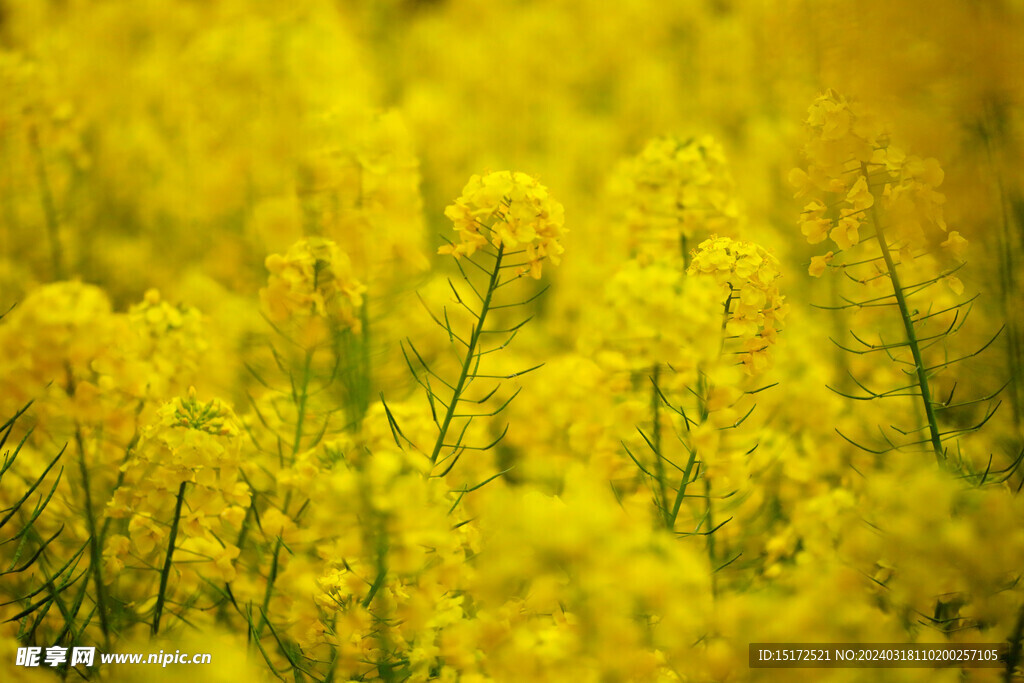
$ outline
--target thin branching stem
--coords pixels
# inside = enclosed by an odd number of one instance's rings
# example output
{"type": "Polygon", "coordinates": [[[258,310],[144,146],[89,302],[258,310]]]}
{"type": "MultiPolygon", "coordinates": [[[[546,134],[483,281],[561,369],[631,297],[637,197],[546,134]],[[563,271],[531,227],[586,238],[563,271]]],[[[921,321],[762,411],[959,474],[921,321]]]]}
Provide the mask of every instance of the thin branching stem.
{"type": "MultiPolygon", "coordinates": [[[[872,220],[876,229],[876,235],[886,267],[891,277],[896,303],[899,309],[908,344],[912,354],[923,407],[928,425],[931,444],[937,461],[941,464],[945,458],[934,405],[932,401],[928,377],[915,331],[913,318],[900,283],[899,276],[885,240],[884,231],[877,207],[878,198],[876,197],[871,209],[872,220]]],[[[861,169],[866,181],[868,179],[867,164],[862,164],[861,169]]]]}
{"type": "MultiPolygon", "coordinates": [[[[306,349],[302,378],[299,387],[294,395],[297,411],[296,424],[291,453],[293,460],[298,454],[302,445],[303,430],[306,412],[314,349],[306,349]]],[[[284,544],[282,536],[278,535],[276,539],[262,605],[262,616],[255,632],[257,638],[261,638],[263,630],[267,623],[266,614],[268,610],[277,577],[280,560],[280,553],[284,544]]],[[[282,512],[287,515],[293,491],[289,490],[285,497],[282,507],[282,512]]]]}
{"type": "Polygon", "coordinates": [[[658,387],[660,367],[658,363],[654,363],[651,370],[651,378],[652,385],[650,405],[652,419],[651,446],[655,456],[655,470],[658,489],[658,507],[661,517],[667,528],[671,528],[671,520],[668,508],[667,485],[662,453],[660,421],[660,409],[661,397],[658,387]]]}
{"type": "Polygon", "coordinates": [[[454,389],[452,398],[446,410],[445,415],[440,427],[438,436],[430,456],[430,460],[432,464],[436,463],[444,443],[449,428],[456,413],[456,408],[459,402],[474,363],[476,352],[491,304],[494,293],[498,285],[504,246],[498,246],[495,262],[491,270],[487,289],[482,301],[477,321],[472,330],[464,358],[459,378],[454,389]]]}
{"type": "Polygon", "coordinates": [[[96,592],[96,604],[101,629],[107,647],[110,647],[110,633],[106,600],[106,588],[102,573],[102,541],[98,532],[92,499],[90,481],[85,455],[84,442],[81,433],[81,429],[76,427],[75,436],[78,453],[78,461],[82,484],[85,508],[85,515],[89,536],[90,558],[90,568],[96,592]]]}

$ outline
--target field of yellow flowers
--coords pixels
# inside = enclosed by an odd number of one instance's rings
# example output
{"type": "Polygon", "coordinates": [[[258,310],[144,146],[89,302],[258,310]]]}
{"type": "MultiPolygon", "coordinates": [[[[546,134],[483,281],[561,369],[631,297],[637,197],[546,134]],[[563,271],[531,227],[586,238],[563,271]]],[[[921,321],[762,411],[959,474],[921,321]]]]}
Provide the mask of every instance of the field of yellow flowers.
{"type": "Polygon", "coordinates": [[[0,0],[0,681],[197,681],[1021,681],[1024,662],[1024,315],[1024,2],[794,0],[378,0],[0,0]],[[997,660],[873,668],[755,667],[751,643],[779,653],[802,642],[1000,653],[997,660]]]}

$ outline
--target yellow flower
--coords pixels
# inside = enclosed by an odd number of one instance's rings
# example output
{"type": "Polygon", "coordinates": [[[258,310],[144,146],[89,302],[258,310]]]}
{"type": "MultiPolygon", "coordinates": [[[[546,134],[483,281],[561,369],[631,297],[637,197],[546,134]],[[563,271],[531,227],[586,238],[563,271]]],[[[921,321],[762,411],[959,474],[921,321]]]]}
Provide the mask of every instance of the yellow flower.
{"type": "Polygon", "coordinates": [[[827,219],[821,218],[822,219],[805,220],[801,222],[801,230],[809,244],[816,244],[824,241],[829,234],[829,229],[831,226],[831,221],[827,219]]]}
{"type": "Polygon", "coordinates": [[[272,507],[265,511],[260,520],[260,526],[270,539],[279,536],[284,536],[295,530],[296,526],[293,520],[276,508],[272,507]]]}
{"type": "Polygon", "coordinates": [[[181,305],[175,306],[163,300],[157,290],[151,289],[146,292],[143,301],[129,308],[127,317],[137,341],[129,357],[133,372],[127,373],[131,375],[140,395],[162,400],[174,395],[175,384],[182,389],[195,377],[202,356],[208,348],[202,315],[197,309],[181,305]]]}
{"type": "Polygon", "coordinates": [[[811,104],[806,122],[810,130],[810,140],[804,150],[809,162],[806,170],[794,170],[790,175],[790,181],[799,187],[798,196],[804,194],[813,187],[834,193],[848,192],[850,162],[868,162],[872,158],[880,132],[875,127],[873,121],[858,110],[857,106],[830,89],[811,104]]]}
{"type": "Polygon", "coordinates": [[[966,251],[969,242],[957,231],[950,231],[947,238],[939,245],[953,255],[959,257],[966,251]]]}
{"type": "Polygon", "coordinates": [[[109,583],[115,578],[113,577],[125,568],[125,557],[131,552],[131,540],[125,536],[116,534],[111,536],[107,539],[106,546],[104,550],[104,568],[105,580],[109,583]]]}
{"type": "Polygon", "coordinates": [[[607,282],[600,316],[595,315],[594,328],[597,347],[603,351],[614,351],[621,362],[636,370],[649,367],[654,363],[669,363],[679,372],[717,354],[716,332],[721,326],[721,302],[717,300],[718,290],[717,283],[686,277],[680,257],[645,262],[635,259],[628,260],[607,282]]]}
{"type": "Polygon", "coordinates": [[[179,533],[186,538],[206,538],[216,535],[227,522],[227,529],[236,529],[246,514],[241,506],[249,504],[248,486],[240,480],[241,442],[239,423],[230,407],[216,399],[204,403],[198,401],[193,387],[187,397],[178,397],[157,409],[154,421],[143,428],[137,445],[128,461],[123,465],[124,479],[107,504],[107,515],[114,519],[130,518],[127,527],[134,546],[142,557],[162,547],[178,489],[182,483],[188,483],[186,498],[187,505],[182,511],[179,533]]]}
{"type": "Polygon", "coordinates": [[[858,244],[860,240],[859,235],[860,222],[852,217],[843,217],[839,222],[837,226],[833,228],[830,233],[830,237],[840,249],[846,250],[858,244]]]}
{"type": "Polygon", "coordinates": [[[964,291],[964,286],[961,280],[957,277],[953,275],[949,275],[942,279],[947,286],[954,294],[961,295],[964,291]]]}
{"type": "Polygon", "coordinates": [[[780,276],[779,263],[775,257],[756,244],[714,236],[701,243],[695,251],[687,273],[691,276],[705,276],[713,279],[719,287],[725,302],[727,315],[726,330],[728,334],[740,338],[745,350],[741,357],[749,373],[757,373],[766,366],[766,348],[775,342],[783,319],[790,308],[779,291],[777,281],[780,276]]]}
{"type": "Polygon", "coordinates": [[[128,529],[132,542],[141,555],[145,556],[164,543],[165,530],[148,517],[137,515],[129,522],[128,529]]]}
{"type": "Polygon", "coordinates": [[[437,253],[453,255],[457,258],[463,255],[470,256],[489,243],[504,251],[523,250],[528,265],[519,270],[519,275],[528,271],[533,278],[541,277],[541,263],[546,257],[557,265],[564,250],[560,240],[565,235],[563,206],[550,197],[547,188],[526,173],[504,171],[481,175],[473,175],[454,204],[445,208],[445,215],[452,220],[460,241],[441,247],[437,253]]]}
{"type": "Polygon", "coordinates": [[[801,198],[814,189],[814,185],[808,173],[802,168],[797,167],[791,169],[787,176],[788,183],[796,190],[793,198],[801,198]]]}
{"type": "Polygon", "coordinates": [[[179,546],[178,550],[188,563],[193,565],[198,562],[204,562],[202,572],[204,577],[211,580],[216,579],[227,582],[234,580],[236,573],[234,562],[240,554],[240,549],[232,544],[223,545],[215,540],[205,537],[192,537],[187,539],[179,546]]]}
{"type": "Polygon", "coordinates": [[[270,273],[267,287],[261,290],[260,294],[271,320],[278,321],[316,316],[338,320],[358,332],[361,325],[355,311],[362,305],[365,286],[354,277],[350,260],[332,240],[313,237],[295,242],[285,255],[273,254],[267,257],[266,266],[270,273]]]}
{"type": "Polygon", "coordinates": [[[874,203],[874,198],[868,187],[865,177],[862,174],[856,181],[845,199],[851,204],[854,211],[861,211],[871,207],[874,203]]]}
{"type": "Polygon", "coordinates": [[[821,256],[812,256],[811,263],[808,272],[812,277],[820,277],[824,272],[826,268],[834,258],[834,252],[830,251],[826,254],[821,256]]]}
{"type": "Polygon", "coordinates": [[[826,94],[816,99],[810,107],[807,122],[811,127],[819,131],[822,139],[831,140],[841,139],[849,133],[851,126],[851,114],[847,100],[830,89],[826,94]]]}
{"type": "Polygon", "coordinates": [[[831,220],[823,216],[828,208],[819,200],[815,200],[805,205],[800,224],[802,232],[810,244],[816,244],[825,240],[828,235],[829,228],[831,227],[831,220]]]}
{"type": "Polygon", "coordinates": [[[624,163],[615,180],[621,188],[626,221],[629,227],[634,247],[641,251],[653,250],[657,253],[664,249],[677,247],[681,238],[703,237],[714,232],[732,233],[738,221],[739,211],[735,187],[721,144],[708,135],[683,140],[673,136],[661,136],[649,141],[640,154],[624,163]]]}

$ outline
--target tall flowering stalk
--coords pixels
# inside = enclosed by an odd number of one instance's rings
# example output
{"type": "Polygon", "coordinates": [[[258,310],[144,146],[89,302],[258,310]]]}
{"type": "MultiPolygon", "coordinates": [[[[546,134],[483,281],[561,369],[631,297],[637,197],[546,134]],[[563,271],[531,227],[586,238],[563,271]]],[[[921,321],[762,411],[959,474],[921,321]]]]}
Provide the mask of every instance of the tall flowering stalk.
{"type": "MultiPolygon", "coordinates": [[[[200,402],[193,388],[186,396],[176,398],[160,407],[153,423],[146,426],[133,453],[122,469],[125,475],[106,509],[110,520],[124,520],[106,540],[104,568],[109,581],[124,573],[149,567],[156,568],[159,579],[154,593],[137,596],[151,613],[138,613],[138,619],[148,619],[153,636],[160,632],[165,609],[174,595],[185,596],[204,586],[202,578],[230,582],[234,577],[239,548],[220,539],[237,534],[252,494],[240,471],[242,454],[239,422],[231,409],[221,401],[200,402]]],[[[139,582],[147,591],[152,586],[139,582]]]]}
{"type": "MultiPolygon", "coordinates": [[[[660,136],[649,141],[639,155],[623,163],[611,180],[611,189],[622,209],[632,258],[610,281],[605,294],[612,315],[601,324],[599,347],[618,352],[620,362],[638,378],[643,374],[649,381],[649,427],[637,431],[654,459],[644,464],[624,441],[623,447],[651,484],[659,525],[675,532],[685,499],[701,497],[707,501],[692,530],[677,533],[706,535],[711,563],[716,564],[711,486],[706,479],[704,495],[693,493],[692,484],[707,473],[708,460],[716,461],[708,436],[716,432],[709,424],[710,412],[733,407],[745,394],[739,390],[727,400],[717,382],[736,383],[718,371],[738,358],[756,375],[767,365],[767,348],[774,340],[778,325],[773,313],[784,314],[781,297],[769,303],[767,295],[732,289],[706,276],[736,263],[738,253],[756,247],[731,240],[741,221],[735,185],[720,144],[710,136],[690,137],[660,136]],[[674,455],[672,441],[664,438],[664,431],[675,428],[683,452],[674,455]],[[732,346],[724,356],[726,340],[745,336],[739,351],[732,346]],[[699,435],[704,447],[696,447],[691,428],[699,435]],[[672,425],[672,417],[683,419],[682,426],[672,425]],[[699,254],[703,263],[692,261],[699,254]]],[[[759,270],[763,252],[739,257],[740,280],[759,270]]],[[[762,286],[768,286],[777,274],[777,262],[765,254],[762,286]],[[767,274],[769,263],[776,269],[775,276],[767,274]]]]}
{"type": "Polygon", "coordinates": [[[36,447],[40,439],[67,444],[76,466],[66,471],[62,481],[73,488],[54,497],[66,518],[80,518],[81,524],[68,525],[62,535],[69,548],[81,546],[88,561],[80,596],[89,595],[96,609],[83,609],[81,600],[36,615],[38,633],[74,634],[75,643],[92,637],[105,642],[140,622],[137,610],[124,608],[127,601],[108,564],[113,517],[103,515],[107,503],[126,484],[125,464],[132,458],[153,407],[167,401],[194,379],[204,347],[202,318],[195,309],[167,304],[154,290],[126,313],[114,313],[104,291],[79,282],[59,282],[43,286],[25,298],[0,327],[0,354],[5,362],[3,403],[30,395],[37,396],[34,431],[28,443],[36,447]]]}
{"type": "Polygon", "coordinates": [[[689,267],[684,269],[679,258],[631,260],[611,279],[606,291],[607,310],[611,312],[598,342],[604,353],[614,352],[634,374],[645,374],[650,383],[650,426],[637,428],[653,459],[642,459],[623,441],[624,448],[651,487],[659,526],[681,536],[705,536],[710,564],[717,571],[737,558],[724,560],[714,533],[730,520],[716,520],[715,501],[742,497],[751,476],[746,461],[751,449],[732,436],[755,409],[748,396],[757,392],[756,383],[769,365],[769,352],[776,341],[789,306],[777,288],[781,270],[777,259],[757,245],[713,235],[693,250],[689,267]],[[682,528],[681,513],[693,506],[692,524],[682,528]],[[704,484],[702,492],[693,490],[700,479],[704,484]],[[678,438],[665,439],[671,429],[678,438]]]}
{"type": "Polygon", "coordinates": [[[749,488],[750,471],[747,461],[756,444],[741,443],[737,429],[752,415],[755,405],[748,398],[768,387],[758,385],[759,379],[769,367],[771,349],[776,343],[789,307],[779,289],[780,265],[777,259],[761,247],[752,243],[714,236],[700,244],[694,251],[687,277],[703,284],[709,290],[708,303],[719,310],[719,330],[710,338],[717,340],[717,348],[697,366],[696,382],[687,390],[695,401],[695,412],[688,413],[684,402],[664,402],[683,419],[682,441],[690,457],[673,505],[673,522],[676,518],[688,484],[686,475],[698,461],[704,484],[705,503],[702,517],[696,531],[706,536],[709,559],[715,572],[736,560],[738,555],[725,560],[719,551],[714,532],[729,519],[717,523],[714,501],[743,495],[749,488]]]}
{"type": "Polygon", "coordinates": [[[0,499],[5,505],[0,521],[0,545],[13,544],[14,549],[0,566],[0,580],[15,581],[27,575],[32,577],[31,581],[20,580],[16,585],[14,598],[9,601],[21,608],[7,620],[14,622],[31,617],[34,621],[24,632],[31,639],[43,618],[56,604],[68,627],[77,617],[78,608],[68,608],[65,596],[75,584],[82,582],[87,586],[86,570],[76,573],[81,560],[90,543],[86,542],[66,560],[52,552],[65,529],[64,523],[51,533],[36,523],[46,511],[62,479],[63,467],[55,470],[65,453],[66,447],[61,449],[38,474],[27,476],[18,460],[23,454],[30,431],[19,441],[10,440],[18,424],[30,407],[30,402],[0,425],[0,499]],[[14,479],[16,488],[9,486],[14,479]],[[42,580],[42,586],[33,585],[42,580]]]}
{"type": "Polygon", "coordinates": [[[724,464],[734,446],[721,444],[720,429],[739,427],[749,414],[735,414],[750,387],[749,380],[767,369],[769,348],[775,341],[787,308],[777,288],[779,262],[760,247],[730,238],[741,222],[734,183],[720,145],[709,136],[686,139],[664,136],[650,140],[639,155],[623,163],[610,184],[623,210],[632,257],[605,288],[608,314],[599,324],[598,347],[616,354],[620,365],[649,380],[649,427],[637,429],[654,460],[644,463],[625,441],[622,445],[651,485],[659,525],[675,533],[707,535],[710,562],[717,566],[712,496],[729,497],[742,487],[743,476],[724,464]],[[686,498],[703,498],[705,503],[692,530],[675,532],[686,498]],[[673,440],[663,438],[667,429],[675,429],[682,451],[675,455],[673,440]],[[693,493],[692,483],[704,477],[704,494],[693,493]],[[737,360],[746,371],[734,372],[737,360]],[[670,417],[683,420],[677,426],[670,417]],[[708,473],[716,480],[712,488],[708,473]]]}
{"type": "Polygon", "coordinates": [[[292,645],[283,643],[268,614],[287,555],[294,553],[285,540],[298,526],[301,517],[310,504],[310,492],[283,484],[297,471],[308,467],[309,454],[315,451],[327,433],[338,429],[335,414],[340,411],[325,404],[328,390],[341,378],[349,430],[357,426],[366,410],[370,368],[368,355],[343,353],[365,343],[365,286],[355,276],[350,259],[334,241],[320,237],[307,237],[293,244],[284,254],[272,254],[265,259],[269,277],[260,294],[266,320],[278,335],[283,348],[271,343],[266,368],[248,368],[265,391],[252,399],[252,414],[245,427],[260,456],[257,464],[246,471],[254,483],[255,493],[244,518],[236,546],[243,551],[251,544],[256,555],[248,560],[268,563],[262,593],[245,610],[252,641],[262,650],[261,639],[268,628],[291,661],[292,645]],[[272,381],[274,371],[286,377],[280,384],[272,381]],[[250,537],[262,535],[263,543],[250,537]]]}
{"type": "Polygon", "coordinates": [[[684,451],[686,466],[673,461],[672,444],[662,436],[670,426],[664,408],[667,402],[666,395],[684,392],[687,385],[696,383],[702,361],[716,356],[721,307],[710,303],[717,295],[704,282],[687,278],[681,259],[668,258],[646,262],[636,259],[628,261],[609,281],[605,289],[604,314],[599,322],[596,344],[606,363],[630,371],[637,390],[644,377],[650,382],[648,400],[651,420],[648,429],[638,428],[640,436],[655,456],[652,463],[642,465],[631,449],[624,443],[627,452],[650,480],[660,526],[674,530],[686,489],[696,474],[697,459],[684,451]],[[681,481],[677,486],[670,480],[681,473],[681,481]]]}
{"type": "Polygon", "coordinates": [[[461,195],[446,211],[459,237],[439,250],[455,257],[465,288],[448,281],[456,305],[469,314],[469,330],[454,324],[447,308],[431,315],[460,353],[455,377],[438,370],[408,338],[401,346],[407,363],[431,410],[428,425],[412,424],[403,404],[381,402],[394,443],[379,443],[363,434],[363,447],[339,457],[329,473],[332,495],[341,499],[333,514],[360,531],[339,535],[326,555],[329,566],[318,582],[322,592],[316,597],[324,615],[307,647],[328,643],[334,672],[348,676],[373,675],[385,680],[424,679],[440,665],[438,657],[444,628],[469,620],[471,609],[462,593],[462,569],[471,554],[474,531],[458,510],[463,497],[504,473],[498,473],[475,485],[451,489],[447,477],[466,451],[484,452],[498,445],[507,431],[488,443],[476,442],[472,424],[500,414],[517,395],[498,400],[501,382],[539,367],[512,374],[488,373],[485,358],[507,347],[529,318],[509,327],[493,326],[493,311],[520,307],[540,294],[519,301],[502,299],[514,281],[541,277],[544,260],[557,261],[562,251],[563,209],[540,183],[523,173],[502,172],[472,177],[461,195]],[[485,390],[476,388],[485,379],[496,380],[485,390]]]}
{"type": "Polygon", "coordinates": [[[998,403],[979,422],[967,428],[943,429],[941,413],[952,409],[994,400],[999,391],[978,399],[954,402],[952,390],[945,400],[934,397],[933,379],[953,365],[975,356],[993,343],[999,332],[978,350],[953,359],[927,360],[929,348],[942,345],[965,323],[973,299],[950,303],[946,294],[932,292],[932,301],[922,300],[922,294],[941,282],[955,295],[963,294],[963,284],[956,275],[964,264],[962,257],[968,242],[958,231],[947,229],[942,209],[946,197],[937,191],[945,176],[937,161],[910,156],[893,144],[880,126],[856,103],[831,90],[812,103],[807,121],[810,139],[805,148],[808,167],[794,169],[789,177],[799,195],[816,195],[805,207],[800,223],[802,233],[812,245],[830,240],[836,248],[813,258],[808,272],[817,278],[827,269],[840,271],[851,280],[876,292],[859,299],[844,298],[845,303],[837,308],[849,310],[894,309],[898,317],[901,339],[885,341],[880,332],[876,341],[851,333],[858,346],[850,348],[833,339],[839,347],[859,355],[885,353],[911,382],[878,392],[850,375],[863,394],[840,393],[853,399],[870,401],[894,397],[912,397],[924,420],[921,429],[894,427],[896,438],[881,433],[887,445],[881,449],[862,448],[878,454],[900,447],[926,446],[941,465],[948,460],[946,440],[979,428],[991,417],[998,403]]]}
{"type": "Polygon", "coordinates": [[[525,173],[504,171],[471,177],[459,198],[444,211],[460,238],[440,248],[439,253],[452,255],[467,287],[476,299],[468,301],[449,280],[456,304],[468,312],[473,321],[468,331],[453,330],[446,311],[432,317],[446,332],[452,344],[462,348],[459,376],[451,382],[432,370],[410,341],[409,346],[421,369],[416,369],[408,352],[405,357],[417,381],[426,393],[439,433],[427,454],[431,465],[444,465],[443,475],[448,473],[467,449],[490,449],[498,443],[470,446],[463,441],[473,419],[495,416],[506,407],[514,395],[493,411],[479,412],[471,406],[485,404],[498,390],[498,385],[481,397],[470,398],[469,393],[478,379],[506,380],[537,368],[509,375],[497,375],[480,372],[485,356],[507,347],[528,319],[506,328],[487,328],[489,316],[493,311],[522,306],[536,299],[543,291],[520,301],[498,302],[499,291],[528,274],[534,279],[540,279],[544,260],[557,264],[564,249],[560,240],[565,235],[563,206],[549,195],[547,188],[525,173]],[[469,276],[463,264],[471,266],[482,275],[469,276]],[[453,441],[448,440],[458,422],[459,436],[453,441]]]}
{"type": "Polygon", "coordinates": [[[1007,327],[1005,353],[1010,375],[1009,397],[1015,426],[1019,431],[1024,423],[1024,389],[1021,385],[1021,378],[1024,374],[1024,340],[1019,319],[1015,314],[1017,309],[1016,303],[1021,295],[1021,283],[1015,264],[1022,251],[1021,213],[1014,208],[1023,205],[1019,191],[1007,183],[1008,161],[1013,158],[1013,142],[1008,135],[1005,113],[996,110],[977,124],[977,131],[985,148],[986,158],[992,174],[999,217],[998,245],[999,259],[998,264],[1001,304],[1007,327]]]}

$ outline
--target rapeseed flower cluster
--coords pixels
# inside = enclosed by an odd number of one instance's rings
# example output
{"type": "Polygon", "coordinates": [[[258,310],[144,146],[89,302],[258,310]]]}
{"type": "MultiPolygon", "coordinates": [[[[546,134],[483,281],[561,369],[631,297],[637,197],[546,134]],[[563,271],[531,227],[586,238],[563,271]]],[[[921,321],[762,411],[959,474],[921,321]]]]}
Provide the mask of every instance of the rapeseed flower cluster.
{"type": "Polygon", "coordinates": [[[550,198],[547,188],[525,173],[505,171],[472,176],[455,203],[445,208],[445,216],[452,220],[460,241],[441,247],[438,253],[471,256],[479,249],[488,243],[501,250],[522,251],[527,262],[518,272],[529,273],[535,280],[540,278],[544,258],[557,265],[564,250],[560,241],[566,232],[564,225],[564,209],[560,203],[550,198]]]}
{"type": "Polygon", "coordinates": [[[613,186],[625,208],[625,221],[629,228],[633,248],[644,251],[674,249],[682,242],[684,247],[711,233],[734,234],[739,218],[739,211],[736,190],[721,144],[709,136],[684,140],[669,136],[651,139],[636,157],[623,163],[613,186]]]}
{"type": "Polygon", "coordinates": [[[202,404],[193,388],[187,397],[175,399],[161,406],[156,413],[156,422],[144,428],[130,458],[122,467],[124,475],[105,510],[107,518],[128,521],[123,533],[113,533],[107,537],[105,572],[109,582],[125,572],[126,565],[158,566],[161,554],[167,551],[169,525],[178,531],[176,553],[187,575],[180,578],[186,592],[196,591],[203,586],[202,576],[231,582],[235,575],[233,560],[238,554],[238,548],[219,540],[241,527],[252,493],[240,475],[242,454],[239,424],[232,410],[217,399],[202,404]],[[176,496],[183,500],[175,510],[176,496]],[[202,566],[203,561],[213,563],[208,567],[202,566]]]}
{"type": "Polygon", "coordinates": [[[354,277],[349,257],[331,240],[312,238],[296,242],[284,255],[276,254],[267,257],[266,266],[270,274],[267,287],[259,293],[271,320],[281,322],[296,318],[322,317],[330,319],[358,331],[359,323],[356,312],[362,304],[362,295],[366,288],[354,277]]]}
{"type": "MultiPolygon", "coordinates": [[[[963,252],[967,240],[957,231],[948,231],[943,216],[944,195],[935,190],[943,183],[944,174],[936,159],[911,156],[891,143],[888,136],[874,119],[862,112],[860,107],[832,90],[813,102],[806,122],[812,136],[804,151],[810,162],[808,169],[796,168],[790,173],[790,181],[797,189],[797,196],[803,196],[813,188],[832,197],[827,203],[817,198],[804,207],[800,228],[810,244],[817,244],[828,238],[841,250],[848,250],[861,242],[860,230],[869,218],[878,194],[880,209],[886,214],[887,234],[904,260],[912,260],[920,249],[939,239],[933,231],[942,231],[942,245],[957,256],[963,252]],[[834,219],[825,216],[831,206],[836,215],[834,219]]],[[[811,275],[820,275],[835,252],[830,252],[811,263],[811,275]]]]}
{"type": "Polygon", "coordinates": [[[559,0],[338,3],[331,0],[107,3],[0,1],[0,667],[4,680],[522,681],[666,681],[865,680],[865,669],[751,669],[751,642],[1001,644],[1005,654],[995,668],[890,668],[873,677],[897,681],[1019,681],[1024,660],[1024,524],[1020,234],[1024,13],[1010,0],[936,7],[917,1],[759,3],[559,0]],[[203,667],[60,663],[21,667],[27,647],[213,653],[203,667]]]}
{"type": "Polygon", "coordinates": [[[714,236],[698,245],[688,270],[689,274],[710,278],[720,290],[719,298],[723,300],[726,319],[724,323],[725,334],[740,341],[742,349],[741,358],[749,373],[761,373],[768,365],[768,349],[778,341],[778,334],[789,308],[779,290],[780,264],[776,258],[757,245],[714,236]]]}
{"type": "Polygon", "coordinates": [[[699,360],[716,356],[719,350],[716,342],[720,334],[722,308],[717,289],[710,279],[688,278],[680,257],[646,262],[636,259],[629,260],[608,282],[605,293],[607,310],[596,322],[604,328],[592,342],[601,346],[606,361],[622,367],[637,370],[647,368],[656,363],[667,363],[680,370],[695,367],[699,360]]]}

